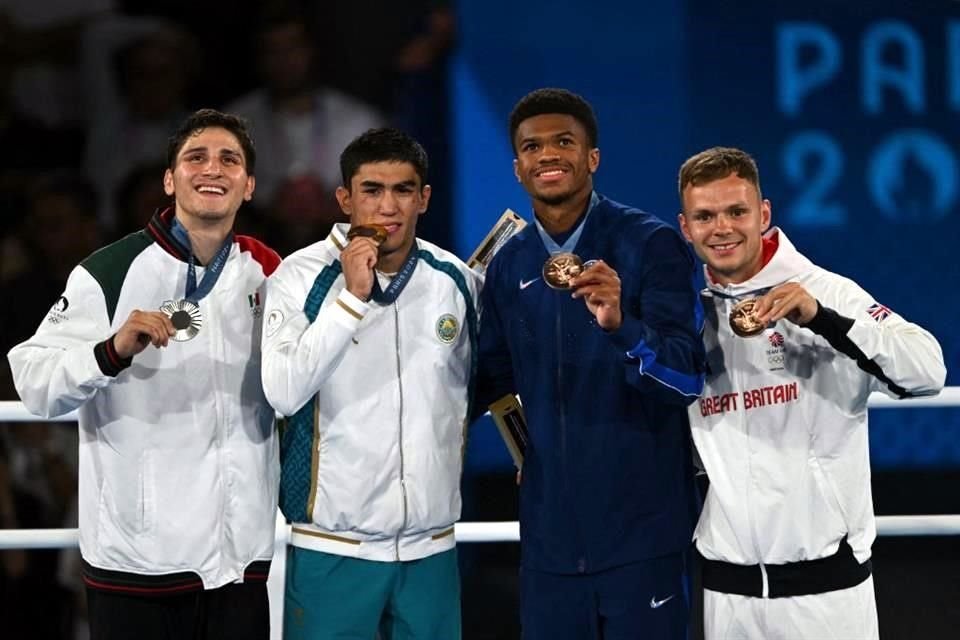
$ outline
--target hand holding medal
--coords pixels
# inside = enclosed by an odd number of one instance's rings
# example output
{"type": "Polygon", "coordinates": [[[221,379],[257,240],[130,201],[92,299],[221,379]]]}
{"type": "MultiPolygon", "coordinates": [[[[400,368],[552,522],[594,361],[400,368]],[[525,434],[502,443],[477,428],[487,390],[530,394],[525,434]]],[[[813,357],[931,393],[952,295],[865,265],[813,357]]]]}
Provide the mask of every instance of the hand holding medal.
{"type": "Polygon", "coordinates": [[[374,270],[378,257],[378,248],[387,239],[387,230],[384,226],[376,224],[352,226],[347,234],[348,245],[342,251],[340,257],[347,290],[355,296],[363,300],[368,300],[372,292],[375,278],[374,270]]]}
{"type": "Polygon", "coordinates": [[[168,315],[162,312],[134,310],[113,337],[113,346],[120,358],[125,359],[138,354],[151,344],[158,348],[167,346],[169,339],[175,335],[176,330],[168,315]]]}
{"type": "Polygon", "coordinates": [[[815,316],[819,310],[819,303],[801,284],[794,282],[788,282],[774,288],[758,299],[754,311],[758,319],[765,327],[781,319],[785,319],[795,324],[802,326],[810,322],[815,316]]]}
{"type": "Polygon", "coordinates": [[[551,277],[565,285],[561,287],[551,284],[555,288],[571,289],[573,298],[583,298],[588,310],[596,317],[597,324],[604,330],[613,331],[619,328],[622,322],[622,312],[620,304],[621,292],[621,282],[617,272],[602,260],[591,260],[584,262],[573,254],[555,254],[544,266],[544,278],[550,285],[547,273],[551,272],[551,277]],[[550,265],[551,261],[562,256],[559,264],[550,265]]]}

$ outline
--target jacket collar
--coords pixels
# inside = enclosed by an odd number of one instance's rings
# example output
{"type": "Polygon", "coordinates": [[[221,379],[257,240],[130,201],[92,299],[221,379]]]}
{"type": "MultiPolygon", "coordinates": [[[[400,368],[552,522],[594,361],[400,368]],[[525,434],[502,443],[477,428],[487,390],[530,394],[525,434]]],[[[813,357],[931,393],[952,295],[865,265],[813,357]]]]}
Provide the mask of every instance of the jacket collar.
{"type": "Polygon", "coordinates": [[[172,256],[184,262],[189,262],[191,253],[189,248],[180,243],[172,234],[171,227],[174,215],[174,210],[172,206],[164,209],[158,209],[147,224],[145,231],[159,246],[172,256]]]}
{"type": "Polygon", "coordinates": [[[335,223],[332,228],[328,237],[339,253],[347,246],[348,242],[346,235],[349,228],[349,223],[335,223]]]}

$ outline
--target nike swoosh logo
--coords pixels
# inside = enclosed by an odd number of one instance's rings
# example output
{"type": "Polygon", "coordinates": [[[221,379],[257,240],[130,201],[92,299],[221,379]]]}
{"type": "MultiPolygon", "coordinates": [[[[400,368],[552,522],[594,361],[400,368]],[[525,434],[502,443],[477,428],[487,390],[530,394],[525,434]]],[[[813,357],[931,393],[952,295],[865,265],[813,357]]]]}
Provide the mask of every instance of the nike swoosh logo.
{"type": "Polygon", "coordinates": [[[532,284],[540,279],[538,276],[537,278],[531,279],[533,280],[525,281],[521,280],[519,284],[520,291],[525,289],[532,284]]]}
{"type": "Polygon", "coordinates": [[[651,598],[650,605],[650,609],[655,609],[660,607],[675,597],[675,593],[661,600],[656,600],[655,596],[651,598]]]}

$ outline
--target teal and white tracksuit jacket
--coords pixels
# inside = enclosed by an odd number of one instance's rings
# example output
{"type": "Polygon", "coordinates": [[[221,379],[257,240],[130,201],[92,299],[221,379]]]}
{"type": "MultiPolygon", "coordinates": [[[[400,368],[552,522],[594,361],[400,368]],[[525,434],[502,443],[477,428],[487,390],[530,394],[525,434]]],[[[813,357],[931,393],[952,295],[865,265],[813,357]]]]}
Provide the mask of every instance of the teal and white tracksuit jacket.
{"type": "Polygon", "coordinates": [[[361,301],[346,290],[338,254],[346,244],[347,225],[337,225],[326,239],[292,254],[268,281],[268,306],[263,337],[263,382],[265,394],[276,410],[289,418],[281,442],[281,509],[293,524],[292,545],[319,551],[377,561],[407,561],[429,556],[454,547],[453,526],[462,509],[459,487],[475,364],[480,277],[449,252],[417,239],[418,265],[397,299],[389,305],[361,301]]]}

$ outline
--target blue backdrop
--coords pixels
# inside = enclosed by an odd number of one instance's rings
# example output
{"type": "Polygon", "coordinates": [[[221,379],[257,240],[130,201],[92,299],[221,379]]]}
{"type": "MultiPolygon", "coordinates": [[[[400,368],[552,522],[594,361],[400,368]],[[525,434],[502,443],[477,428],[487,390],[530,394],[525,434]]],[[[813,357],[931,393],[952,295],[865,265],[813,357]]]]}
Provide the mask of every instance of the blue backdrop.
{"type": "MultiPolygon", "coordinates": [[[[931,330],[942,343],[948,367],[948,385],[960,385],[960,342],[952,330],[960,305],[956,298],[960,271],[956,259],[960,236],[960,4],[943,0],[848,2],[840,0],[812,0],[806,3],[704,0],[631,2],[461,2],[458,7],[462,43],[452,69],[455,251],[466,257],[507,206],[530,219],[528,199],[513,176],[505,121],[515,101],[527,91],[542,86],[563,86],[583,94],[595,106],[600,124],[601,165],[596,182],[598,190],[614,198],[644,208],[675,224],[677,208],[676,171],[686,157],[710,145],[733,145],[749,150],[759,162],[764,195],[773,202],[773,219],[813,261],[856,280],[881,302],[931,330]]],[[[874,410],[871,415],[871,450],[875,468],[960,466],[960,408],[874,410]]],[[[468,461],[474,468],[510,466],[493,427],[473,429],[468,461]]]]}

